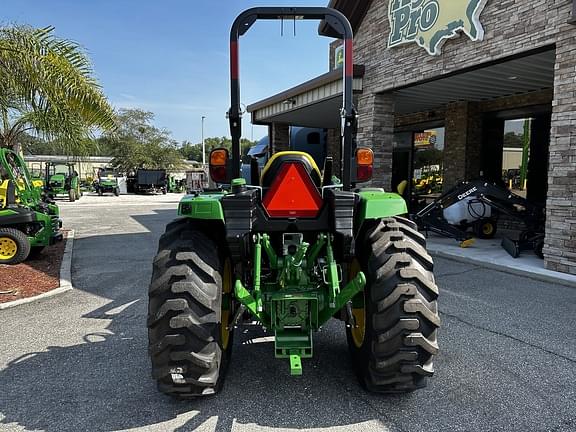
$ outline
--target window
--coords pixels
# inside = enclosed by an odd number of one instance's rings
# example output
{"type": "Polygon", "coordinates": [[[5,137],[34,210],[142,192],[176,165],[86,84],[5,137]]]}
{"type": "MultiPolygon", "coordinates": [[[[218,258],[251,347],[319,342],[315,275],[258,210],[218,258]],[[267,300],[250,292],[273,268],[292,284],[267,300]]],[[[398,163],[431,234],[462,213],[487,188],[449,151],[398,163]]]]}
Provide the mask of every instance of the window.
{"type": "Polygon", "coordinates": [[[422,131],[414,134],[413,146],[414,150],[413,163],[413,179],[412,190],[413,198],[417,199],[425,195],[430,196],[435,196],[442,193],[443,183],[443,157],[445,128],[437,128],[422,131]]]}
{"type": "Polygon", "coordinates": [[[504,131],[502,169],[502,179],[509,189],[515,193],[525,197],[527,192],[528,168],[530,153],[531,133],[532,119],[528,118],[509,120],[505,122],[504,131]]]}

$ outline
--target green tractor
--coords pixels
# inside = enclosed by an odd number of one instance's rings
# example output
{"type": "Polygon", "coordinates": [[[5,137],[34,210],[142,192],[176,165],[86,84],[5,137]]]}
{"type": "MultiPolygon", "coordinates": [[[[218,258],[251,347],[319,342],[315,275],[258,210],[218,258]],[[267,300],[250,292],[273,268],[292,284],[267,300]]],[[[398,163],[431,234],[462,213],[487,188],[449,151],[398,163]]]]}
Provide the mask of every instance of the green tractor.
{"type": "Polygon", "coordinates": [[[437,332],[440,322],[437,303],[438,289],[433,277],[433,262],[426,250],[426,241],[413,222],[403,217],[407,212],[406,203],[400,196],[377,188],[360,188],[360,184],[370,180],[373,172],[373,152],[367,148],[356,148],[354,134],[358,117],[352,103],[352,29],[344,14],[329,8],[261,8],[248,9],[236,19],[231,29],[231,107],[228,113],[232,138],[232,152],[222,148],[211,151],[209,169],[212,180],[223,187],[222,191],[184,196],[178,207],[179,218],[169,224],[160,239],[149,290],[148,334],[152,373],[160,391],[173,396],[187,398],[214,394],[221,389],[230,363],[235,328],[245,322],[256,323],[274,336],[273,352],[276,358],[288,359],[290,375],[302,375],[302,360],[313,357],[313,334],[331,319],[341,320],[345,326],[353,366],[361,384],[369,391],[381,393],[402,393],[422,388],[433,373],[433,360],[438,351],[437,332]],[[238,66],[238,40],[257,19],[322,19],[344,38],[345,60],[343,71],[342,144],[342,171],[333,173],[333,160],[327,156],[321,170],[308,153],[290,151],[275,154],[260,171],[257,161],[252,161],[250,183],[241,177],[241,111],[238,66]]]}
{"type": "Polygon", "coordinates": [[[82,192],[80,186],[79,175],[75,168],[75,164],[71,162],[46,162],[45,167],[45,191],[49,198],[53,199],[63,195],[67,196],[70,202],[74,202],[82,196],[82,192]]]}
{"type": "Polygon", "coordinates": [[[169,175],[167,179],[167,192],[172,193],[183,193],[185,190],[185,180],[178,179],[174,176],[173,175],[169,175]]]}
{"type": "Polygon", "coordinates": [[[112,193],[116,196],[120,196],[120,190],[118,182],[118,175],[115,169],[107,168],[102,168],[98,170],[97,179],[94,183],[94,188],[98,195],[101,196],[105,193],[112,193]]]}
{"type": "Polygon", "coordinates": [[[19,155],[9,149],[0,149],[0,173],[1,177],[0,196],[0,264],[17,264],[23,261],[31,254],[36,254],[40,252],[46,247],[62,240],[61,225],[58,207],[54,204],[43,201],[41,195],[42,191],[33,186],[30,175],[24,162],[19,155]]]}

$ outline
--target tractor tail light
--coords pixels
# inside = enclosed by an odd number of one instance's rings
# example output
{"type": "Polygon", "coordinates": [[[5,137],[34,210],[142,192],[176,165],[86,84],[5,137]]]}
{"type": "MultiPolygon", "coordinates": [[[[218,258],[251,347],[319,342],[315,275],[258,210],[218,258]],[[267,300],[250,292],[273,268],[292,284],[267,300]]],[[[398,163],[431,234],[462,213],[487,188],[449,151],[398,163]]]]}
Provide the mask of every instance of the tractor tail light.
{"type": "Polygon", "coordinates": [[[301,163],[284,163],[281,168],[279,173],[264,198],[263,204],[268,213],[271,217],[284,218],[311,218],[316,217],[321,207],[323,202],[317,188],[301,163]]]}
{"type": "Polygon", "coordinates": [[[217,183],[226,183],[229,181],[228,176],[228,169],[227,171],[228,161],[229,157],[228,150],[224,148],[218,148],[211,151],[210,155],[209,166],[209,170],[210,176],[213,181],[217,183]]]}
{"type": "Polygon", "coordinates": [[[373,175],[373,170],[374,156],[373,151],[369,148],[358,148],[356,151],[356,182],[365,182],[371,180],[373,175]]]}

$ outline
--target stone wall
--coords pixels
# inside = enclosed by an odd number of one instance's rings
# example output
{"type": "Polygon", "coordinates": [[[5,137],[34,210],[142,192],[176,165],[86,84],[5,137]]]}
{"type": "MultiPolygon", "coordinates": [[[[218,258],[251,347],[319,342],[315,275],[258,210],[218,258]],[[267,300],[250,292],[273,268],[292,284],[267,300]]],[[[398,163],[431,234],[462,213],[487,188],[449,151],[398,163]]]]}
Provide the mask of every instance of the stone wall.
{"type": "MultiPolygon", "coordinates": [[[[445,42],[440,56],[430,56],[415,43],[388,49],[387,44],[390,31],[388,17],[389,0],[374,0],[356,34],[354,63],[365,65],[364,91],[358,104],[360,121],[359,144],[373,146],[376,156],[376,177],[382,186],[389,187],[392,158],[392,135],[394,130],[393,97],[389,94],[393,89],[454,72],[470,67],[548,46],[556,46],[557,55],[550,151],[546,246],[544,250],[546,266],[551,269],[576,274],[576,45],[576,27],[568,23],[571,17],[572,2],[568,0],[527,0],[503,1],[489,0],[480,18],[485,31],[484,41],[474,42],[465,36],[445,42]]],[[[458,123],[464,130],[452,131],[453,147],[449,152],[459,158],[460,166],[449,167],[449,175],[454,176],[477,170],[473,162],[468,163],[458,151],[464,148],[464,153],[474,151],[469,141],[468,132],[478,127],[477,119],[482,107],[467,105],[464,109],[473,115],[466,122],[457,116],[451,120],[446,114],[446,122],[458,123]]]]}
{"type": "Polygon", "coordinates": [[[576,30],[574,26],[567,23],[560,25],[556,51],[557,55],[555,73],[555,83],[550,147],[546,234],[546,245],[544,251],[547,268],[576,275],[576,91],[576,30]]]}
{"type": "Polygon", "coordinates": [[[289,150],[290,144],[290,131],[289,126],[285,124],[274,123],[269,126],[269,133],[270,143],[269,150],[271,155],[278,152],[285,151],[289,150]]]}

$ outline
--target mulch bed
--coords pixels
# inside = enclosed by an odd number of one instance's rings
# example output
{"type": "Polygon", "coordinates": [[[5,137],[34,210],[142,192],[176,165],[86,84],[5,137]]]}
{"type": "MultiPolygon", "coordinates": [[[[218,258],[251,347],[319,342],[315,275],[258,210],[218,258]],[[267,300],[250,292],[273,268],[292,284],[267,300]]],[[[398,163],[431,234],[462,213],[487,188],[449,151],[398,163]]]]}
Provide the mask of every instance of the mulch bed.
{"type": "MultiPolygon", "coordinates": [[[[30,257],[25,261],[17,265],[0,265],[0,303],[4,303],[24,298],[35,296],[49,291],[58,288],[60,283],[60,270],[65,248],[66,240],[65,240],[44,249],[40,254],[35,257],[30,257]]],[[[63,231],[64,237],[67,238],[67,232],[63,231]]]]}

